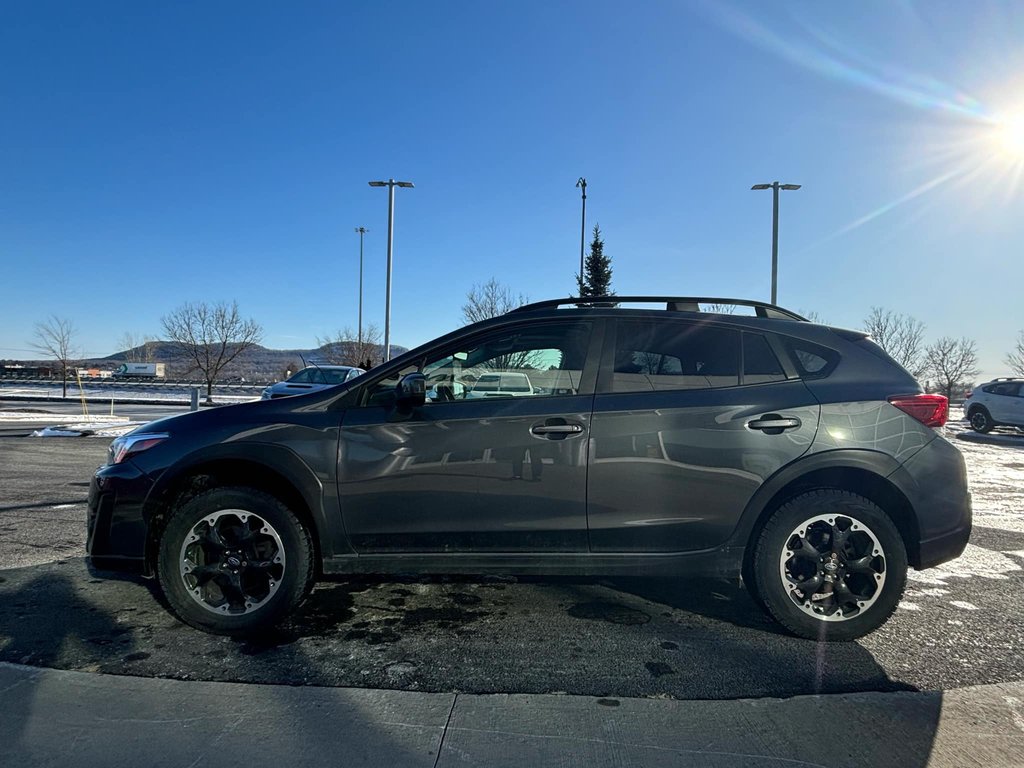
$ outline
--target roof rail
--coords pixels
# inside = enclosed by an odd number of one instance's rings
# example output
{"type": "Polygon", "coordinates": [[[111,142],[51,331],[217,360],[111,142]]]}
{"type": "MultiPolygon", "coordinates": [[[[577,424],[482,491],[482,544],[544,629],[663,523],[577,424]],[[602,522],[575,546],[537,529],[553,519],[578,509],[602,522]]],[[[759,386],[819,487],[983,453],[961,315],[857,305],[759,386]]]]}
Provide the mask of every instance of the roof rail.
{"type": "Polygon", "coordinates": [[[805,318],[791,311],[769,303],[751,300],[714,297],[625,296],[613,296],[598,297],[572,297],[536,302],[519,307],[511,312],[522,312],[543,309],[555,308],[567,305],[580,305],[592,307],[609,307],[621,303],[664,303],[667,311],[701,312],[699,304],[712,304],[753,307],[757,317],[806,321],[805,318]]]}

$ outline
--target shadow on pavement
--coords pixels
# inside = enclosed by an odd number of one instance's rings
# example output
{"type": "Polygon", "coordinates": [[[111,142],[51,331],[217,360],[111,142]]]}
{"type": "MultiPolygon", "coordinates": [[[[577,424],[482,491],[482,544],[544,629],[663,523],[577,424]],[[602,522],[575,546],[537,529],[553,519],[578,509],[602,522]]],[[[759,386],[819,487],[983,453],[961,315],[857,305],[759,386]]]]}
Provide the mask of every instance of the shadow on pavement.
{"type": "MultiPolygon", "coordinates": [[[[109,613],[80,599],[71,578],[62,573],[44,569],[42,573],[16,589],[5,589],[7,578],[0,571],[0,596],[6,616],[0,628],[0,660],[41,667],[59,667],[69,645],[78,645],[92,661],[82,670],[92,672],[104,671],[106,663],[131,657],[134,641],[130,628],[121,627],[109,613]],[[48,631],[38,632],[40,625],[44,625],[48,631]]],[[[20,743],[32,711],[31,707],[2,706],[3,738],[13,744],[20,743]]]]}
{"type": "MultiPolygon", "coordinates": [[[[320,765],[343,754],[345,765],[376,766],[383,754],[392,765],[434,766],[451,702],[402,698],[411,694],[367,691],[360,694],[311,690],[307,699],[290,686],[270,685],[251,691],[204,687],[199,690],[166,680],[130,680],[131,665],[149,659],[150,652],[137,650],[136,638],[144,646],[154,647],[152,629],[139,624],[139,605],[123,605],[118,615],[80,597],[82,581],[54,565],[22,570],[43,572],[9,589],[11,571],[0,571],[0,660],[22,665],[116,674],[102,677],[56,676],[0,665],[0,765],[61,764],[97,766],[164,763],[167,755],[175,754],[175,764],[199,764],[212,742],[229,755],[217,765],[249,765],[253,750],[269,762],[292,765],[320,765]]],[[[265,637],[265,648],[287,644],[288,663],[300,671],[313,664],[286,634],[265,637]]],[[[262,645],[241,644],[242,654],[259,654],[262,645]]],[[[164,634],[171,635],[174,628],[163,621],[164,634]]],[[[121,582],[139,587],[135,579],[123,578],[121,582]]],[[[179,642],[189,642],[178,630],[179,642]]]]}

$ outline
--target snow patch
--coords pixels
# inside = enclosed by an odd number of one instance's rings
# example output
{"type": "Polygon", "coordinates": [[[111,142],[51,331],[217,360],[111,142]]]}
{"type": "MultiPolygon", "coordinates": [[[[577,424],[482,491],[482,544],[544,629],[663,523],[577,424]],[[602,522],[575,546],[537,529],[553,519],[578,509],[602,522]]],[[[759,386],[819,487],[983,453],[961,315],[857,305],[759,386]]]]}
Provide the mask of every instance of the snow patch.
{"type": "Polygon", "coordinates": [[[965,610],[974,611],[979,610],[977,606],[969,602],[963,601],[950,601],[950,605],[952,605],[958,608],[965,610]]]}
{"type": "Polygon", "coordinates": [[[94,423],[86,422],[46,427],[32,432],[32,437],[76,437],[89,436],[114,438],[125,434],[139,426],[141,422],[118,421],[114,423],[94,423]]]}
{"type": "MultiPolygon", "coordinates": [[[[58,419],[67,417],[58,414],[48,413],[28,413],[13,411],[0,411],[0,421],[7,422],[52,422],[58,419]]],[[[107,424],[128,422],[128,417],[123,417],[104,415],[82,415],[73,417],[77,423],[86,424],[98,423],[107,424]]]]}
{"type": "Polygon", "coordinates": [[[995,580],[1008,580],[1007,573],[1023,571],[1023,567],[999,552],[994,552],[972,544],[968,544],[963,554],[957,559],[938,567],[922,571],[909,571],[908,581],[945,587],[950,579],[965,579],[977,577],[995,580]]]}

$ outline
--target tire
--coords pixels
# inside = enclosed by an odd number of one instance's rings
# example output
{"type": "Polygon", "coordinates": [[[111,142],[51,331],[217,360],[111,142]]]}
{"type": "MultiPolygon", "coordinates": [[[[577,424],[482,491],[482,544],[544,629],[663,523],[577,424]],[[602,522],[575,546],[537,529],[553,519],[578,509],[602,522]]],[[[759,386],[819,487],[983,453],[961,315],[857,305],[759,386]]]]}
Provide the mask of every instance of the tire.
{"type": "Polygon", "coordinates": [[[313,585],[315,561],[310,533],[287,506],[267,493],[243,486],[210,489],[173,511],[159,541],[157,575],[161,590],[176,616],[190,626],[213,634],[248,636],[274,626],[294,611],[304,599],[313,585]]]}
{"type": "Polygon", "coordinates": [[[847,641],[862,637],[883,625],[897,608],[906,584],[907,556],[904,541],[890,517],[870,500],[844,490],[820,489],[799,495],[776,510],[762,529],[755,546],[752,566],[756,598],[776,621],[797,636],[816,640],[847,641]]]}
{"type": "Polygon", "coordinates": [[[984,434],[990,432],[995,425],[987,409],[979,407],[972,409],[968,417],[971,428],[975,431],[984,434]]]}

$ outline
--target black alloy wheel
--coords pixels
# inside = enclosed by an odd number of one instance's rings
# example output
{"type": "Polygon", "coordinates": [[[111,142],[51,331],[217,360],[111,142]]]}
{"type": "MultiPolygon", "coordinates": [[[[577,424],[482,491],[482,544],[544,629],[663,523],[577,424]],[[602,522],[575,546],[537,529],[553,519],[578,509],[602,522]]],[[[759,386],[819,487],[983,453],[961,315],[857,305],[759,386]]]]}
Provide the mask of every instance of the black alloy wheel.
{"type": "Polygon", "coordinates": [[[216,634],[243,635],[271,626],[287,616],[300,604],[312,585],[314,556],[309,533],[291,510],[272,496],[248,487],[214,488],[195,497],[173,513],[161,537],[157,571],[160,585],[175,614],[188,625],[216,634]]]}
{"type": "Polygon", "coordinates": [[[969,418],[969,422],[972,429],[977,432],[984,434],[990,432],[994,426],[993,422],[990,415],[986,409],[981,407],[977,407],[971,411],[969,418]]]}
{"type": "Polygon", "coordinates": [[[824,489],[804,493],[781,506],[765,524],[755,548],[753,567],[756,592],[763,606],[778,622],[798,636],[821,640],[853,640],[878,628],[894,613],[904,590],[907,568],[906,546],[891,519],[874,502],[846,491],[824,489]]]}

